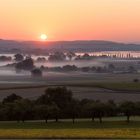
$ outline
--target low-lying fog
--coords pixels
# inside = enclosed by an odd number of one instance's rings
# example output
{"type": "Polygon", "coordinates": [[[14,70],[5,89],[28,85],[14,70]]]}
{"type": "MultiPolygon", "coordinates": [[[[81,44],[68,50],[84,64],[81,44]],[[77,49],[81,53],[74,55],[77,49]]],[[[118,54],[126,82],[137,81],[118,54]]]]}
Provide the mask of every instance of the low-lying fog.
{"type": "MultiPolygon", "coordinates": [[[[111,59],[107,59],[99,58],[101,59],[87,60],[77,61],[73,61],[57,62],[48,62],[50,61],[42,62],[35,62],[35,66],[38,67],[44,66],[47,67],[62,67],[66,65],[74,65],[80,68],[81,67],[104,67],[111,63],[115,65],[116,66],[122,67],[125,66],[137,66],[135,65],[139,66],[139,61],[137,60],[123,60],[119,59],[117,60],[111,59]]],[[[8,64],[12,64],[14,62],[0,62],[0,75],[2,76],[6,75],[5,76],[11,75],[12,76],[17,75],[15,76],[22,75],[30,75],[30,72],[24,71],[22,71],[19,73],[16,72],[15,68],[3,67],[4,66],[8,64]]]]}
{"type": "MultiPolygon", "coordinates": [[[[35,66],[37,67],[41,67],[42,65],[45,67],[62,67],[66,65],[75,65],[75,66],[80,68],[83,67],[106,67],[110,64],[112,64],[118,67],[131,66],[135,66],[140,68],[140,63],[139,59],[134,59],[116,58],[105,58],[97,57],[97,58],[90,60],[71,60],[73,61],[68,60],[61,62],[53,62],[46,60],[48,61],[43,62],[39,62],[35,61],[35,66]]],[[[14,63],[14,54],[0,54],[0,56],[7,56],[12,58],[12,61],[0,61],[0,76],[4,78],[1,78],[0,80],[1,82],[6,81],[8,82],[10,77],[20,77],[20,78],[19,82],[22,79],[27,79],[31,77],[31,73],[30,71],[26,71],[16,72],[15,68],[9,67],[2,67],[8,64],[10,64],[14,63]],[[3,77],[7,77],[9,79],[7,79],[3,77]]],[[[43,72],[43,78],[48,78],[48,77],[50,74],[51,73],[51,77],[53,77],[53,75],[57,77],[57,76],[61,77],[62,76],[63,78],[63,75],[72,76],[78,75],[78,77],[85,74],[88,75],[90,75],[90,73],[71,72],[62,73],[62,72],[43,72]]],[[[37,58],[42,57],[48,58],[48,56],[42,56],[32,55],[32,58],[35,60],[37,60],[37,58]]],[[[14,81],[15,81],[13,78],[11,79],[14,81]]],[[[28,80],[27,81],[28,83],[28,80]]]]}
{"type": "MultiPolygon", "coordinates": [[[[124,66],[138,65],[138,62],[136,61],[128,61],[118,60],[114,61],[113,59],[111,60],[107,60],[99,59],[101,60],[97,59],[98,60],[94,59],[96,60],[80,61],[75,61],[59,62],[48,62],[42,63],[36,62],[35,65],[37,67],[39,67],[43,65],[43,66],[50,67],[61,67],[67,65],[74,65],[78,67],[102,67],[106,66],[110,63],[112,63],[118,66],[121,66],[119,67],[126,65],[124,66]]],[[[11,76],[18,75],[30,75],[30,72],[24,71],[22,71],[19,73],[16,72],[15,68],[3,67],[1,67],[8,64],[12,64],[14,62],[0,62],[0,75],[4,76],[4,75],[8,76],[6,75],[13,75],[11,76]]]]}

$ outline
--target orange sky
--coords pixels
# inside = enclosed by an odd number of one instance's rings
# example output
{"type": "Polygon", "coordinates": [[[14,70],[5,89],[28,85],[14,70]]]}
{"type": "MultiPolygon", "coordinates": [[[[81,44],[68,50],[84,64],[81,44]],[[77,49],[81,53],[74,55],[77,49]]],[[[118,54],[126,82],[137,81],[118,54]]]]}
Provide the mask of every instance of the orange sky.
{"type": "Polygon", "coordinates": [[[0,0],[0,38],[6,39],[27,40],[39,40],[39,36],[43,33],[47,34],[49,40],[83,40],[81,39],[90,40],[111,40],[127,42],[140,42],[140,0],[0,0]]]}

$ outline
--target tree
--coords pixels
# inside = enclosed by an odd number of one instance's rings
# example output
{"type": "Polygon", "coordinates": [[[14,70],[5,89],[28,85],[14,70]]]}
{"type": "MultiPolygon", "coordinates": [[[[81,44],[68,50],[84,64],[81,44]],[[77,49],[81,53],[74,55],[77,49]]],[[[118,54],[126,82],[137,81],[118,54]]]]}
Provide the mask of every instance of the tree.
{"type": "Polygon", "coordinates": [[[18,61],[23,61],[24,58],[22,54],[15,54],[14,57],[15,57],[15,61],[20,62],[18,61]]]}
{"type": "Polygon", "coordinates": [[[14,109],[16,113],[17,115],[18,113],[18,118],[19,122],[21,119],[23,123],[26,119],[32,119],[33,113],[33,106],[31,101],[27,99],[21,99],[23,100],[19,100],[15,101],[14,108],[14,109]]]}
{"type": "Polygon", "coordinates": [[[48,122],[48,118],[49,118],[51,111],[50,113],[51,109],[50,111],[50,106],[46,105],[36,105],[34,108],[34,110],[37,117],[38,115],[39,119],[45,119],[46,123],[48,122]]]}
{"type": "Polygon", "coordinates": [[[55,103],[51,105],[50,109],[51,117],[56,119],[55,120],[57,123],[59,118],[60,113],[60,109],[61,110],[55,103]]]}
{"type": "Polygon", "coordinates": [[[17,100],[21,100],[22,98],[22,97],[15,94],[12,94],[3,99],[3,103],[5,104],[6,103],[12,103],[16,101],[17,100]]]}
{"type": "Polygon", "coordinates": [[[105,109],[105,105],[99,101],[95,101],[97,102],[93,102],[93,105],[92,103],[91,108],[92,120],[94,120],[94,118],[99,118],[100,123],[102,123],[102,118],[104,115],[105,109]]]}
{"type": "Polygon", "coordinates": [[[3,103],[0,103],[0,121],[5,121],[7,118],[5,106],[3,103]]]}
{"type": "Polygon", "coordinates": [[[96,118],[99,118],[100,123],[102,123],[102,117],[104,116],[105,110],[105,104],[104,104],[99,101],[94,101],[90,100],[86,103],[85,104],[83,107],[86,112],[88,117],[91,117],[93,122],[94,122],[95,117],[96,118]]]}
{"type": "Polygon", "coordinates": [[[18,119],[18,113],[17,115],[14,109],[14,103],[11,102],[9,103],[4,104],[3,110],[3,114],[6,116],[4,118],[9,121],[19,120],[18,119]]]}
{"type": "Polygon", "coordinates": [[[127,116],[127,121],[129,124],[130,120],[130,116],[134,115],[134,112],[136,108],[135,109],[135,104],[134,103],[129,101],[127,101],[123,102],[120,106],[120,109],[122,113],[126,116],[127,116]]]}
{"type": "Polygon", "coordinates": [[[95,114],[93,110],[93,109],[95,105],[95,102],[91,100],[85,99],[81,101],[80,104],[82,108],[82,117],[86,118],[84,117],[89,118],[90,118],[91,116],[93,123],[95,118],[95,114]]]}
{"type": "Polygon", "coordinates": [[[83,67],[80,69],[84,72],[89,72],[90,71],[90,67],[83,67]]]}
{"type": "Polygon", "coordinates": [[[66,60],[66,57],[64,53],[60,52],[55,52],[55,53],[50,55],[48,59],[50,61],[62,61],[66,60]]]}
{"type": "Polygon", "coordinates": [[[118,110],[117,106],[113,100],[109,100],[106,104],[105,102],[105,115],[108,116],[116,116],[118,112],[118,110]]]}
{"type": "Polygon", "coordinates": [[[135,105],[135,115],[136,115],[140,116],[140,102],[136,102],[135,105]]]}
{"type": "Polygon", "coordinates": [[[73,58],[77,55],[73,52],[69,52],[66,54],[70,61],[71,59],[72,61],[72,57],[73,58]]]}
{"type": "Polygon", "coordinates": [[[109,64],[108,67],[109,71],[111,71],[111,72],[115,70],[115,66],[113,64],[109,64]]]}
{"type": "Polygon", "coordinates": [[[36,68],[31,71],[31,75],[34,77],[42,77],[42,71],[40,69],[36,68]]]}
{"type": "Polygon", "coordinates": [[[134,83],[138,83],[139,81],[139,79],[134,79],[133,81],[134,83]]]}
{"type": "Polygon", "coordinates": [[[130,66],[129,65],[128,70],[130,73],[134,73],[137,72],[135,68],[136,67],[130,66]]]}
{"type": "Polygon", "coordinates": [[[48,88],[45,90],[45,94],[39,97],[37,101],[38,103],[43,104],[49,104],[53,102],[54,103],[61,109],[67,106],[72,99],[72,94],[71,90],[69,90],[65,87],[58,87],[54,88],[48,88]]]}
{"type": "Polygon", "coordinates": [[[38,57],[36,61],[39,62],[46,62],[46,58],[44,57],[38,57]]]}
{"type": "Polygon", "coordinates": [[[96,72],[96,67],[92,66],[94,67],[91,67],[91,71],[96,72]]]}
{"type": "Polygon", "coordinates": [[[60,110],[57,106],[57,105],[53,103],[48,105],[44,104],[37,104],[34,108],[35,116],[40,119],[44,119],[47,124],[49,117],[51,119],[55,119],[56,122],[58,122],[59,114],[60,114],[60,110]]]}
{"type": "Polygon", "coordinates": [[[99,66],[96,68],[96,72],[99,73],[101,73],[103,70],[103,68],[99,66]]]}
{"type": "Polygon", "coordinates": [[[32,58],[27,58],[21,62],[17,63],[15,67],[16,69],[25,70],[32,70],[34,67],[34,62],[32,58]]]}
{"type": "Polygon", "coordinates": [[[75,60],[82,60],[82,57],[79,55],[75,57],[75,60]]]}
{"type": "Polygon", "coordinates": [[[58,117],[61,113],[61,115],[65,113],[67,108],[68,108],[70,103],[71,103],[72,99],[72,92],[66,88],[64,87],[57,87],[55,88],[47,88],[44,95],[40,96],[37,100],[37,102],[36,100],[37,104],[53,105],[53,107],[52,112],[53,112],[51,116],[55,117],[56,119],[56,121],[58,121],[58,117]]]}
{"type": "Polygon", "coordinates": [[[83,60],[90,60],[92,57],[87,53],[85,53],[82,57],[83,60]]]}
{"type": "Polygon", "coordinates": [[[11,61],[12,59],[12,57],[4,56],[0,56],[0,61],[3,61],[1,62],[6,61],[11,61]]]}
{"type": "Polygon", "coordinates": [[[67,71],[65,72],[72,71],[76,71],[78,68],[74,65],[66,65],[64,66],[63,67],[63,71],[67,71]]]}
{"type": "Polygon", "coordinates": [[[64,109],[66,110],[65,113],[67,114],[69,115],[67,116],[72,118],[73,125],[75,122],[75,118],[79,115],[81,111],[80,110],[79,101],[75,99],[72,99],[72,101],[68,103],[70,104],[67,106],[68,107],[64,109]]]}

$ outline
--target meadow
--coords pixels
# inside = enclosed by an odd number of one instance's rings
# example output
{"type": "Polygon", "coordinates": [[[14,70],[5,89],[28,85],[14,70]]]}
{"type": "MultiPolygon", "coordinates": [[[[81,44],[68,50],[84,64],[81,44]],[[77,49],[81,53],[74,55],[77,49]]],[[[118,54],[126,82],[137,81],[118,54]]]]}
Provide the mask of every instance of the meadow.
{"type": "Polygon", "coordinates": [[[108,139],[130,139],[135,138],[139,139],[140,137],[140,121],[139,123],[140,118],[132,118],[133,121],[132,121],[128,124],[123,117],[118,117],[120,118],[104,118],[104,121],[101,125],[98,121],[94,122],[93,122],[89,120],[79,120],[74,124],[69,120],[62,120],[57,123],[52,121],[46,124],[45,122],[41,121],[36,122],[38,121],[31,122],[31,121],[23,123],[11,122],[0,122],[0,138],[43,138],[83,138],[93,138],[97,139],[101,138],[108,139]]]}
{"type": "MultiPolygon", "coordinates": [[[[133,80],[135,78],[140,78],[139,74],[103,74],[69,73],[70,74],[64,73],[47,73],[43,79],[32,78],[27,76],[1,76],[2,81],[0,85],[0,100],[12,93],[19,95],[25,98],[35,99],[44,93],[45,89],[49,86],[54,86],[58,85],[62,86],[66,86],[73,91],[74,97],[81,99],[86,98],[98,100],[105,101],[112,99],[116,102],[120,102],[126,100],[139,101],[140,97],[139,90],[140,92],[140,83],[134,83],[133,80]]],[[[130,139],[135,138],[140,139],[140,117],[131,117],[132,121],[129,124],[125,122],[126,118],[124,117],[118,117],[116,118],[103,118],[103,122],[101,125],[98,121],[94,122],[90,120],[76,120],[75,124],[72,123],[72,120],[61,120],[57,123],[51,121],[47,124],[43,121],[25,121],[25,123],[9,122],[0,122],[0,138],[37,138],[35,139],[42,138],[90,138],[101,139],[99,138],[108,139],[130,139]]]]}
{"type": "MultiPolygon", "coordinates": [[[[59,83],[58,80],[61,78],[59,77],[55,77],[55,78],[53,81],[53,83],[48,77],[48,80],[39,83],[36,78],[36,81],[38,82],[30,83],[12,83],[0,84],[0,100],[13,93],[14,93],[21,96],[25,98],[34,99],[35,99],[41,95],[45,93],[44,92],[47,87],[58,86],[65,86],[72,90],[73,92],[73,96],[78,99],[82,99],[86,98],[96,100],[100,100],[104,102],[104,101],[113,100],[116,102],[120,102],[125,100],[138,101],[139,101],[140,97],[140,82],[136,83],[129,81],[121,82],[123,81],[116,81],[115,83],[116,78],[112,83],[112,80],[107,81],[103,81],[101,80],[97,82],[94,81],[94,77],[93,80],[85,80],[84,82],[82,77],[81,80],[75,82],[71,76],[71,79],[67,81],[62,81],[61,79],[59,83]],[[56,82],[55,80],[56,78],[56,82]]],[[[64,79],[68,78],[66,77],[66,75],[64,79]]]]}

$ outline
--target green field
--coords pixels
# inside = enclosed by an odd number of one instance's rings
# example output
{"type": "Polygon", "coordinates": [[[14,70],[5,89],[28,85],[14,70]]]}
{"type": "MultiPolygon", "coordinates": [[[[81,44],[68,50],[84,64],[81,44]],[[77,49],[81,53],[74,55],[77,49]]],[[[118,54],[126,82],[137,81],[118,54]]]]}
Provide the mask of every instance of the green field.
{"type": "Polygon", "coordinates": [[[52,121],[51,121],[47,124],[42,121],[27,122],[23,123],[11,122],[0,122],[0,138],[104,138],[109,139],[113,138],[114,139],[119,138],[123,139],[124,137],[125,139],[132,138],[140,138],[140,118],[138,117],[132,118],[132,120],[129,124],[125,122],[125,118],[119,118],[104,118],[104,123],[100,124],[97,119],[94,123],[89,120],[77,120],[75,124],[72,124],[71,120],[61,120],[60,122],[56,123],[52,121]]]}
{"type": "Polygon", "coordinates": [[[132,90],[136,91],[140,91],[140,82],[136,83],[132,82],[96,82],[84,81],[84,83],[82,82],[73,82],[71,85],[71,82],[61,84],[47,85],[48,84],[44,85],[46,84],[42,85],[37,85],[39,86],[35,85],[36,86],[32,85],[27,85],[25,86],[24,84],[19,86],[15,85],[14,84],[11,88],[10,86],[8,87],[3,87],[5,86],[0,87],[0,90],[10,90],[14,89],[12,90],[16,89],[14,90],[27,89],[33,89],[44,88],[51,87],[56,86],[54,87],[59,86],[74,87],[86,87],[101,88],[109,89],[114,90],[125,90],[130,91],[128,90],[134,91],[132,90]]]}
{"type": "Polygon", "coordinates": [[[92,83],[93,82],[87,82],[83,83],[80,83],[70,84],[66,86],[81,87],[79,86],[86,87],[101,88],[113,90],[118,90],[122,91],[120,90],[133,91],[140,91],[140,83],[128,82],[98,82],[100,83],[96,82],[92,83]]]}
{"type": "Polygon", "coordinates": [[[118,83],[103,83],[97,84],[97,86],[109,89],[116,90],[131,90],[134,91],[132,90],[136,91],[134,90],[138,91],[136,90],[140,91],[140,83],[134,83],[130,82],[132,83],[122,82],[123,83],[120,82],[118,83]]]}

